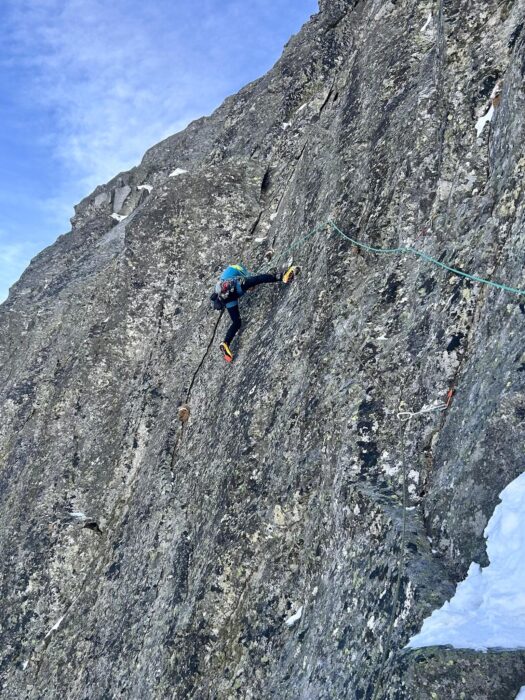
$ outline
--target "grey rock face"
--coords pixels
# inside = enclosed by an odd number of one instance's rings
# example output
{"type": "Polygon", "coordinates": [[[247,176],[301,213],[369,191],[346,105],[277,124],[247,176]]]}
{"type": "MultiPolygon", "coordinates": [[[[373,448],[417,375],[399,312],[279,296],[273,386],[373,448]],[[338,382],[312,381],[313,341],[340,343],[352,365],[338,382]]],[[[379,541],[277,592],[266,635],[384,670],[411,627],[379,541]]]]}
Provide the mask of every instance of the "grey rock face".
{"type": "Polygon", "coordinates": [[[131,187],[127,185],[116,189],[114,194],[113,209],[115,213],[120,213],[127,198],[131,192],[131,187]]]}
{"type": "Polygon", "coordinates": [[[291,253],[288,247],[316,225],[331,218],[347,233],[373,246],[411,245],[452,266],[523,288],[525,129],[523,1],[465,0],[327,3],[290,43],[271,72],[228,99],[216,112],[150,149],[139,166],[101,187],[77,205],[71,231],[35,258],[0,309],[0,421],[1,685],[4,698],[192,698],[513,699],[525,677],[525,658],[522,652],[480,654],[446,649],[402,651],[425,617],[449,597],[473,559],[486,564],[482,532],[504,486],[523,471],[524,401],[523,306],[519,297],[466,281],[408,256],[371,256],[324,229],[291,253]],[[262,287],[241,300],[245,328],[234,344],[235,364],[226,367],[216,350],[227,323],[209,308],[208,296],[220,270],[233,261],[260,268],[267,247],[302,266],[302,275],[291,287],[262,287]],[[447,412],[428,412],[403,424],[396,415],[444,401],[451,387],[456,393],[447,412]],[[493,105],[495,115],[477,136],[476,123],[493,105]],[[177,421],[180,404],[191,407],[187,424],[177,421]]]}

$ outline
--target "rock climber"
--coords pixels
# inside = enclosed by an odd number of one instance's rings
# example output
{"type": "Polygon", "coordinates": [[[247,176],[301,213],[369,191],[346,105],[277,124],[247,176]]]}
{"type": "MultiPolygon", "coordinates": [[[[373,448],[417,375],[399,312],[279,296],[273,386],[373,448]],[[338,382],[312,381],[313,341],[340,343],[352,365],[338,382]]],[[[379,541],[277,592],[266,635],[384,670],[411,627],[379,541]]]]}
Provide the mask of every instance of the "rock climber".
{"type": "Polygon", "coordinates": [[[241,327],[242,322],[239,310],[238,299],[249,289],[263,283],[274,283],[281,282],[285,284],[290,284],[300,269],[296,266],[290,266],[284,273],[273,270],[265,274],[253,275],[242,265],[230,265],[223,271],[211,297],[214,308],[218,310],[227,309],[232,322],[223,341],[219,346],[226,362],[232,362],[233,356],[230,345],[234,337],[241,327]]]}

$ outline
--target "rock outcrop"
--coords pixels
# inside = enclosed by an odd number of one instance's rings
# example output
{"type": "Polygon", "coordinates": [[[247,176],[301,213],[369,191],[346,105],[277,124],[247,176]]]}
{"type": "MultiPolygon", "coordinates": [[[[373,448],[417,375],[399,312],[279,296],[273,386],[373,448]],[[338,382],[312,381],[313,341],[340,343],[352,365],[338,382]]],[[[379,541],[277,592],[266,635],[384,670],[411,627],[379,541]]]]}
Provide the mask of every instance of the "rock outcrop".
{"type": "Polygon", "coordinates": [[[525,405],[524,298],[471,282],[408,256],[372,256],[325,229],[290,252],[295,240],[328,219],[361,241],[378,247],[413,246],[452,266],[524,288],[525,42],[523,0],[322,0],[319,12],[291,39],[276,67],[204,118],[149,150],[140,165],[101,187],[77,206],[71,231],[35,258],[0,309],[0,422],[1,694],[7,700],[46,698],[340,699],[512,699],[525,679],[525,655],[518,651],[479,653],[436,648],[409,652],[402,649],[427,615],[449,597],[473,560],[486,564],[483,531],[503,487],[524,470],[525,405]],[[219,270],[236,260],[258,269],[268,248],[302,265],[302,276],[289,288],[261,287],[242,301],[244,325],[232,367],[224,364],[216,349],[226,324],[209,306],[208,297],[219,270]],[[443,402],[452,387],[456,395],[447,410],[424,413],[403,424],[397,415],[443,402]],[[186,423],[178,420],[182,403],[191,409],[186,423]]]}

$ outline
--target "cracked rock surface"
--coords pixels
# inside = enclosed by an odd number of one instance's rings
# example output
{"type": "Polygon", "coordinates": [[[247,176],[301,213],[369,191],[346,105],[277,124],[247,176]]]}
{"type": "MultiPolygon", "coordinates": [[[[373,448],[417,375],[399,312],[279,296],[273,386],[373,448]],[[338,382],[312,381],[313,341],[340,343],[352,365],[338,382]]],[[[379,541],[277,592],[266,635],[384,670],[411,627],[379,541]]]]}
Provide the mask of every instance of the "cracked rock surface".
{"type": "Polygon", "coordinates": [[[451,596],[473,560],[487,564],[483,531],[503,488],[524,470],[525,404],[524,299],[465,280],[410,256],[372,256],[325,229],[292,251],[303,272],[292,285],[259,287],[240,301],[245,326],[234,343],[235,363],[225,366],[217,350],[227,323],[211,310],[208,298],[218,273],[231,262],[259,270],[269,247],[287,263],[292,243],[328,218],[363,243],[383,247],[411,246],[462,270],[524,289],[525,199],[525,41],[523,0],[322,0],[319,11],[288,44],[271,72],[227,100],[216,112],[150,149],[139,166],[98,188],[76,207],[71,231],[35,258],[0,309],[0,636],[0,688],[5,700],[52,698],[265,699],[511,700],[525,681],[525,653],[493,650],[487,654],[439,648],[402,651],[425,617],[451,596]],[[451,388],[456,392],[448,410],[426,412],[403,423],[396,414],[441,404],[451,388]],[[177,409],[187,403],[190,419],[181,425],[177,409]],[[492,120],[475,128],[492,107],[492,120]]]}

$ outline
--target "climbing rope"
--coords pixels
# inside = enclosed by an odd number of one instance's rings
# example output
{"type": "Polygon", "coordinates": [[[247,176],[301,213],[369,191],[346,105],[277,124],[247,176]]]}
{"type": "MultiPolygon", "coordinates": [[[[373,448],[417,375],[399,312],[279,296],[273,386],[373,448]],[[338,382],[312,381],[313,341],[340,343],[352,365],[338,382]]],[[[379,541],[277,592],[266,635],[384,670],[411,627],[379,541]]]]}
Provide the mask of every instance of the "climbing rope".
{"type": "MultiPolygon", "coordinates": [[[[311,231],[305,235],[297,239],[289,246],[280,252],[275,259],[272,258],[271,266],[273,266],[287,254],[291,252],[297,248],[302,246],[306,241],[312,238],[322,231],[327,225],[327,223],[319,224],[311,231]]],[[[257,275],[260,272],[266,267],[267,263],[264,263],[256,272],[257,275]]]]}
{"type": "Polygon", "coordinates": [[[335,233],[353,244],[353,245],[371,253],[389,255],[397,254],[402,255],[410,254],[418,257],[451,273],[478,283],[493,287],[507,292],[525,296],[525,290],[521,289],[473,275],[448,265],[425,253],[410,247],[403,246],[392,248],[380,248],[363,243],[351,237],[340,229],[331,219],[324,223],[317,225],[314,229],[305,235],[297,239],[288,247],[281,252],[275,259],[274,264],[285,255],[300,247],[307,241],[315,236],[328,227],[331,233],[335,233]]]}
{"type": "MultiPolygon", "coordinates": [[[[404,573],[407,525],[408,494],[407,489],[407,471],[405,443],[405,432],[409,430],[413,420],[423,415],[436,411],[446,411],[449,407],[453,394],[453,388],[448,393],[446,403],[440,403],[425,407],[415,412],[403,410],[398,412],[401,453],[402,459],[402,520],[397,577],[394,591],[392,608],[383,650],[382,658],[373,693],[372,700],[376,700],[380,691],[384,673],[391,647],[392,638],[399,601],[402,577],[404,573]]],[[[403,246],[392,248],[381,248],[362,243],[343,232],[331,219],[322,224],[319,224],[309,232],[296,240],[289,246],[280,252],[278,256],[272,260],[272,266],[285,256],[301,246],[324,230],[328,228],[330,233],[335,233],[355,246],[370,253],[388,255],[414,255],[457,276],[488,286],[525,297],[525,290],[487,279],[463,271],[448,265],[425,253],[414,248],[403,246]]],[[[262,265],[258,272],[266,266],[262,265]]]]}

